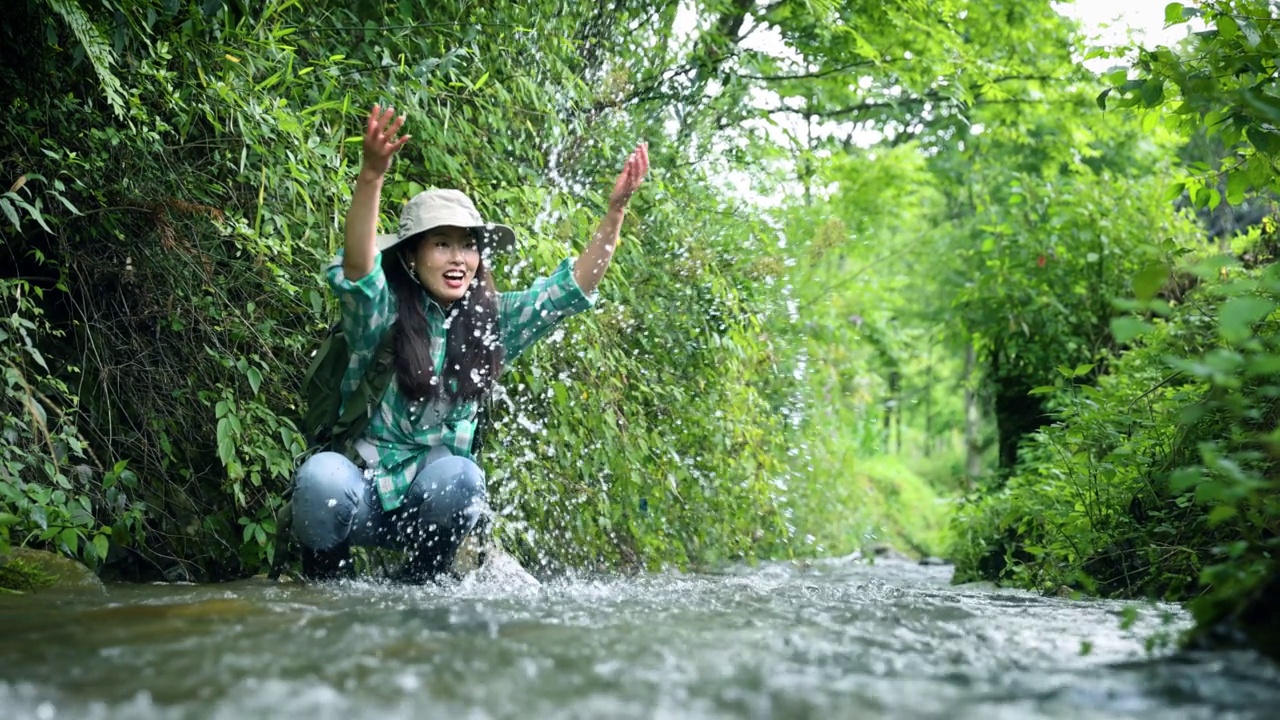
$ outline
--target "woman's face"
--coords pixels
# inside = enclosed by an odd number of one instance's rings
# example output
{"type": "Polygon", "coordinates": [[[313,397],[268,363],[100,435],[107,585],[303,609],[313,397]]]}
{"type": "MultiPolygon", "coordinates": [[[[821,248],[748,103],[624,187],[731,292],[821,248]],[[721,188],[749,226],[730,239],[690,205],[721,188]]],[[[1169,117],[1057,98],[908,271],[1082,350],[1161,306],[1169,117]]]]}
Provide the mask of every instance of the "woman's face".
{"type": "Polygon", "coordinates": [[[418,280],[439,303],[446,305],[462,298],[468,290],[476,274],[480,259],[480,254],[473,236],[463,228],[447,226],[430,229],[416,249],[414,267],[418,280]]]}

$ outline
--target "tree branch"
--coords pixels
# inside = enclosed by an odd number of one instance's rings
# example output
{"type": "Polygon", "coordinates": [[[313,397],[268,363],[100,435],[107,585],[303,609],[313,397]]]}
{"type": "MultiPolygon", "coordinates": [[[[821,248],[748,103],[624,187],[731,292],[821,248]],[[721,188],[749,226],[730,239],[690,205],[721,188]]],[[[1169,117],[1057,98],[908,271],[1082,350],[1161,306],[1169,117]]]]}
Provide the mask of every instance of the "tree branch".
{"type": "MultiPolygon", "coordinates": [[[[770,113],[791,113],[826,118],[841,117],[879,108],[891,108],[920,105],[930,102],[935,102],[958,99],[944,95],[937,91],[931,91],[922,95],[892,100],[867,101],[832,110],[797,109],[785,107],[762,109],[770,113]]],[[[985,100],[978,94],[971,105],[1056,103],[1061,101],[1052,101],[1027,98],[1012,98],[985,100]]],[[[1062,79],[1049,76],[1018,75],[991,79],[991,84],[1017,80],[1038,80],[1049,81],[1062,79]]]]}
{"type": "Polygon", "coordinates": [[[809,79],[816,79],[843,72],[853,68],[875,64],[878,61],[868,60],[863,60],[835,67],[807,73],[788,75],[752,75],[739,73],[735,75],[740,78],[769,82],[778,82],[790,80],[809,79]]]}
{"type": "Polygon", "coordinates": [[[535,29],[510,23],[459,21],[451,22],[430,22],[377,26],[323,26],[319,27],[281,26],[281,28],[296,30],[293,34],[298,35],[314,34],[328,32],[381,31],[415,29],[439,27],[458,27],[467,26],[513,28],[517,30],[531,31],[535,29]]]}

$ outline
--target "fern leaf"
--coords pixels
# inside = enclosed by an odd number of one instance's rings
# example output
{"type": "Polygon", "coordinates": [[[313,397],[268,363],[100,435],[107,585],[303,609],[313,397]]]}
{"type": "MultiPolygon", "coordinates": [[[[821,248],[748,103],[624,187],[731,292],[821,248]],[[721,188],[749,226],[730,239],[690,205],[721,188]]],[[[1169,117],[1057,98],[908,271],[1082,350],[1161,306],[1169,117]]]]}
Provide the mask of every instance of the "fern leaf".
{"type": "Polygon", "coordinates": [[[106,99],[118,117],[123,118],[125,114],[123,89],[119,80],[112,71],[115,60],[115,55],[103,36],[84,11],[76,0],[47,0],[48,5],[63,18],[83,48],[97,76],[106,99]]]}

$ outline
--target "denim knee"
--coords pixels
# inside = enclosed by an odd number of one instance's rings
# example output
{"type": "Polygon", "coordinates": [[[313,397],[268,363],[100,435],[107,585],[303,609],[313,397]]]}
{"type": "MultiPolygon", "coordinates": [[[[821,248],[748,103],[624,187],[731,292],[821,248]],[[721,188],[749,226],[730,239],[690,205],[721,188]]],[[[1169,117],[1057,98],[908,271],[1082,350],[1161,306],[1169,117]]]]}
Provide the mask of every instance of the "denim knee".
{"type": "Polygon", "coordinates": [[[475,462],[464,457],[452,456],[437,460],[419,472],[410,488],[406,499],[420,504],[420,515],[424,522],[454,529],[461,524],[464,534],[474,526],[486,499],[485,481],[483,473],[475,462]]]}
{"type": "Polygon", "coordinates": [[[361,501],[364,481],[360,469],[343,455],[331,452],[320,452],[310,457],[296,472],[293,499],[293,531],[299,542],[305,546],[317,550],[331,549],[346,539],[351,530],[352,520],[361,501]]]}

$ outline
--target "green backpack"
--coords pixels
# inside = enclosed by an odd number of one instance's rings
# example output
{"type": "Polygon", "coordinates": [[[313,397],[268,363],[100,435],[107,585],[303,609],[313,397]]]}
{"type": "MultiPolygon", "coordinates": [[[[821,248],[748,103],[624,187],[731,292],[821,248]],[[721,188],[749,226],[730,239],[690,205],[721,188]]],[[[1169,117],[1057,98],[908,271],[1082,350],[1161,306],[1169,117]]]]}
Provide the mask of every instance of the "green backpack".
{"type": "MultiPolygon", "coordinates": [[[[330,327],[325,337],[313,353],[312,360],[304,376],[302,390],[304,409],[300,426],[307,439],[309,451],[330,450],[346,455],[359,465],[361,461],[353,449],[354,443],[364,432],[373,411],[379,404],[394,374],[394,329],[386,333],[379,345],[374,360],[343,408],[341,384],[350,360],[350,352],[340,321],[330,327]]],[[[489,428],[489,412],[493,403],[493,393],[489,392],[477,405],[476,428],[473,436],[472,454],[477,455],[489,428]]]]}
{"type": "MultiPolygon", "coordinates": [[[[350,360],[350,349],[340,322],[335,322],[312,354],[312,359],[304,376],[302,392],[304,406],[300,428],[307,439],[308,449],[307,454],[327,450],[341,453],[360,466],[364,462],[355,448],[355,441],[363,435],[373,411],[377,408],[394,374],[394,329],[386,333],[379,345],[372,363],[344,406],[342,399],[341,384],[350,360]]],[[[277,517],[277,529],[269,578],[277,579],[290,559],[289,544],[292,520],[291,494],[293,489],[291,483],[284,493],[286,500],[277,517]]],[[[490,392],[478,405],[472,453],[478,457],[479,449],[489,428],[489,412],[493,397],[490,392]]]]}
{"type": "Polygon", "coordinates": [[[350,349],[339,321],[332,326],[313,354],[313,358],[304,376],[302,391],[304,406],[301,426],[310,450],[331,450],[345,455],[359,464],[360,460],[354,449],[354,441],[362,435],[374,410],[380,402],[394,374],[393,362],[395,330],[388,331],[384,336],[368,369],[344,406],[342,401],[341,384],[350,360],[350,349]]]}

